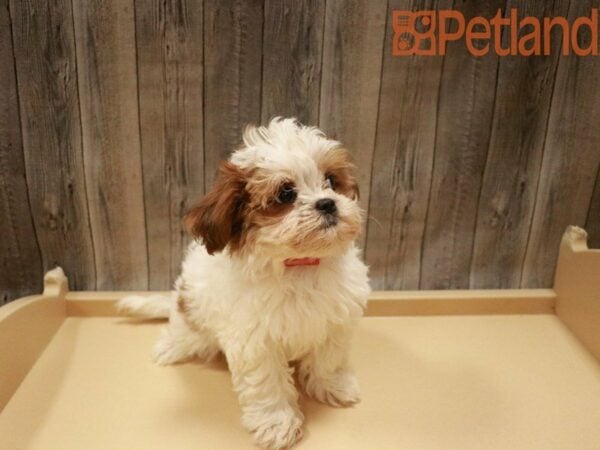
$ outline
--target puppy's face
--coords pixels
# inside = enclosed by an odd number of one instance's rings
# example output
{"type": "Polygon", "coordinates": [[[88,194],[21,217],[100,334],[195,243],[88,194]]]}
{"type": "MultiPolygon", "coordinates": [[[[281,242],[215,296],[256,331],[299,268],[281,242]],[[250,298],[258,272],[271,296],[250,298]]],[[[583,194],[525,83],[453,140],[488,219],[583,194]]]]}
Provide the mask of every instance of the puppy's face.
{"type": "Polygon", "coordinates": [[[230,161],[222,164],[214,187],[186,217],[187,228],[197,237],[201,238],[209,253],[221,251],[227,246],[231,252],[256,252],[282,258],[295,258],[305,256],[323,257],[342,252],[360,233],[361,213],[357,203],[358,190],[348,153],[338,142],[326,139],[318,129],[300,126],[292,119],[275,120],[267,127],[247,129],[244,135],[244,148],[235,152],[230,161]]]}

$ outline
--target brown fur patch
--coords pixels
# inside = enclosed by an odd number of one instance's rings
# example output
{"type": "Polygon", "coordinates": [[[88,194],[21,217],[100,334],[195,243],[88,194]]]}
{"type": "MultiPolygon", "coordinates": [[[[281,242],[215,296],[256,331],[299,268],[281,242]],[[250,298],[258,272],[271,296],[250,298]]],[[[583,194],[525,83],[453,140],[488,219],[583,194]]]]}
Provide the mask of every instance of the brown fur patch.
{"type": "Polygon", "coordinates": [[[180,296],[180,297],[177,298],[177,308],[179,312],[183,315],[187,315],[189,311],[185,298],[184,298],[180,296]]]}
{"type": "Polygon", "coordinates": [[[209,254],[223,250],[229,243],[233,249],[238,246],[244,226],[243,212],[248,201],[248,194],[246,190],[246,184],[250,174],[229,162],[224,162],[220,165],[217,179],[212,189],[184,218],[184,222],[189,232],[196,237],[202,238],[204,244],[209,254]]]}
{"type": "MultiPolygon", "coordinates": [[[[250,196],[250,200],[247,209],[247,215],[251,216],[250,219],[260,216],[268,218],[278,218],[286,214],[293,208],[293,203],[282,204],[277,202],[276,199],[281,189],[286,185],[294,185],[292,179],[284,176],[269,176],[257,171],[248,182],[247,189],[250,196]]],[[[255,223],[252,219],[250,222],[255,223]]]]}
{"type": "Polygon", "coordinates": [[[259,172],[255,172],[248,181],[246,188],[248,193],[248,202],[244,205],[244,209],[242,214],[244,218],[244,229],[237,248],[250,245],[254,242],[254,230],[264,226],[272,225],[277,222],[286,214],[294,208],[294,203],[288,203],[284,204],[276,202],[276,198],[281,188],[286,184],[292,183],[289,178],[277,176],[270,176],[259,172]]]}
{"type": "Polygon", "coordinates": [[[320,157],[318,161],[318,167],[326,176],[330,175],[333,179],[333,190],[356,201],[359,197],[359,190],[357,182],[353,175],[355,167],[351,160],[349,152],[343,148],[336,148],[327,152],[320,157]]]}
{"type": "Polygon", "coordinates": [[[243,171],[232,163],[226,162],[221,164],[218,177],[212,190],[201,200],[199,204],[188,213],[184,219],[186,227],[195,237],[201,238],[209,254],[221,251],[228,245],[231,251],[235,251],[252,242],[252,230],[259,227],[272,224],[293,209],[293,203],[281,204],[276,201],[279,190],[287,183],[292,183],[291,178],[283,176],[275,176],[257,171],[243,171]]]}
{"type": "Polygon", "coordinates": [[[189,300],[180,294],[177,299],[177,309],[178,311],[189,328],[195,331],[199,331],[198,327],[193,321],[191,316],[189,304],[187,303],[192,300],[189,300]]]}

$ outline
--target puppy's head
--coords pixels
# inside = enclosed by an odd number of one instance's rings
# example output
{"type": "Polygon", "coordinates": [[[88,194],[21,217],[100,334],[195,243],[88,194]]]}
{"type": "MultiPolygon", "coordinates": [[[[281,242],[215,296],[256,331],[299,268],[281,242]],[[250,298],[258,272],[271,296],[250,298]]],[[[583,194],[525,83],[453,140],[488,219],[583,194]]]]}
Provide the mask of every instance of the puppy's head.
{"type": "Polygon", "coordinates": [[[194,236],[201,238],[210,254],[227,248],[232,252],[241,251],[259,253],[285,258],[309,256],[323,257],[342,252],[360,233],[361,211],[357,204],[358,190],[348,152],[337,142],[328,139],[316,128],[300,126],[294,119],[274,119],[268,127],[248,128],[244,134],[244,147],[234,153],[229,161],[222,164],[216,181],[212,189],[201,201],[199,205],[188,213],[185,220],[187,227],[194,236]]]}

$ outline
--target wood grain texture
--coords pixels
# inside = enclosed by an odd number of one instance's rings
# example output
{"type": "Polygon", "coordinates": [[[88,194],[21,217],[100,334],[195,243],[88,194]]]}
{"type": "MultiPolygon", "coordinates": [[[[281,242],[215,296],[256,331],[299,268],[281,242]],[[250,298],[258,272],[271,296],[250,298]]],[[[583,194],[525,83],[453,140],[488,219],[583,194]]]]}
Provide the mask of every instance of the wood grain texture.
{"type": "Polygon", "coordinates": [[[41,0],[24,2],[13,0],[10,4],[13,27],[14,48],[28,189],[36,233],[28,236],[34,249],[36,236],[41,250],[44,272],[59,264],[68,273],[71,289],[94,289],[96,285],[95,269],[86,195],[82,150],[75,48],[70,1],[58,0],[51,5],[41,0]]]}
{"type": "Polygon", "coordinates": [[[393,32],[390,22],[393,9],[409,10],[446,9],[451,7],[452,1],[429,2],[425,1],[391,1],[388,8],[382,75],[375,146],[372,165],[372,173],[368,216],[365,258],[370,267],[370,274],[373,286],[377,289],[415,289],[419,288],[421,251],[427,203],[429,194],[435,135],[439,87],[442,65],[442,57],[395,57],[391,55],[393,32]]]}
{"type": "Polygon", "coordinates": [[[585,228],[588,233],[589,238],[588,243],[590,248],[599,249],[600,247],[600,166],[596,177],[595,186],[588,212],[585,228]]]}
{"type": "MultiPolygon", "coordinates": [[[[360,191],[360,205],[367,212],[370,195],[371,169],[375,140],[382,63],[384,51],[383,47],[386,27],[387,0],[378,0],[367,3],[361,0],[352,0],[348,1],[334,0],[327,2],[325,16],[319,123],[320,128],[329,136],[342,142],[350,151],[357,169],[357,175],[360,191]]],[[[360,247],[364,248],[367,233],[362,233],[360,247]]]]}
{"type": "MultiPolygon", "coordinates": [[[[552,95],[561,46],[561,34],[556,30],[552,37],[552,55],[548,57],[500,57],[494,114],[486,166],[481,189],[470,275],[470,288],[514,288],[520,286],[520,278],[529,232],[529,227],[534,207],[552,95]]],[[[510,0],[505,9],[516,8],[520,19],[527,16],[540,17],[566,16],[568,11],[568,1],[545,2],[531,1],[527,2],[510,0]]],[[[502,40],[504,49],[510,45],[510,33],[505,33],[502,40]]]]}
{"type": "MultiPolygon", "coordinates": [[[[585,225],[600,161],[600,129],[598,125],[600,114],[600,91],[597,86],[600,75],[600,59],[596,57],[579,57],[572,55],[560,58],[552,102],[542,166],[542,175],[537,192],[537,198],[526,253],[521,282],[522,287],[551,286],[561,236],[568,225],[585,225]]],[[[589,14],[590,7],[599,8],[600,2],[596,0],[592,2],[571,2],[569,10],[570,23],[577,17],[589,14]]],[[[579,34],[579,43],[586,46],[590,39],[589,30],[583,27],[579,34]]]]}
{"type": "MultiPolygon", "coordinates": [[[[453,289],[468,288],[479,196],[489,142],[496,91],[498,57],[493,51],[482,57],[475,57],[468,52],[463,42],[454,41],[448,44],[441,80],[432,180],[423,245],[420,285],[421,289],[453,289]]],[[[474,2],[456,0],[453,7],[463,13],[466,21],[475,16],[491,17],[506,6],[504,1],[492,0],[474,2]]]]}
{"type": "Polygon", "coordinates": [[[243,130],[246,124],[260,124],[262,66],[263,0],[217,0],[205,2],[204,31],[205,71],[204,75],[205,89],[204,105],[205,109],[204,123],[205,163],[205,186],[207,190],[212,184],[220,161],[227,159],[233,150],[239,147],[243,130]]]}
{"type": "MultiPolygon", "coordinates": [[[[570,22],[600,6],[600,0],[487,0],[483,1],[453,0],[95,0],[0,0],[0,302],[39,290],[41,273],[59,263],[66,269],[72,289],[167,289],[177,275],[187,238],[180,224],[182,213],[212,184],[217,164],[239,145],[245,124],[266,122],[275,115],[295,116],[308,125],[318,125],[352,151],[357,165],[362,205],[369,213],[361,241],[375,289],[551,287],[559,240],[568,223],[587,227],[592,248],[600,246],[600,57],[559,56],[561,32],[554,30],[551,56],[471,57],[462,41],[449,43],[446,56],[392,57],[392,10],[459,10],[468,19],[474,16],[494,17],[498,9],[517,8],[520,16],[567,16],[570,22]]],[[[590,35],[584,27],[579,36],[580,45],[587,46],[590,35]]]]}
{"type": "Polygon", "coordinates": [[[133,0],[121,0],[103,1],[73,2],[74,27],[77,45],[78,74],[81,108],[83,143],[88,199],[95,254],[98,288],[125,289],[148,287],[148,269],[141,166],[136,67],[135,32],[133,0]]]}
{"type": "Polygon", "coordinates": [[[34,229],[27,189],[17,94],[10,18],[7,0],[0,0],[0,305],[16,298],[41,291],[43,271],[40,251],[34,229]]]}
{"type": "Polygon", "coordinates": [[[319,121],[319,105],[325,2],[317,0],[265,0],[263,41],[262,100],[261,118],[264,123],[274,116],[294,116],[307,125],[316,125],[319,121]]]}
{"type": "Polygon", "coordinates": [[[184,250],[189,241],[182,224],[183,215],[203,192],[204,177],[203,122],[202,110],[203,76],[202,3],[186,0],[153,1],[137,0],[135,6],[141,140],[146,224],[148,243],[149,289],[169,289],[179,273],[184,250]]]}

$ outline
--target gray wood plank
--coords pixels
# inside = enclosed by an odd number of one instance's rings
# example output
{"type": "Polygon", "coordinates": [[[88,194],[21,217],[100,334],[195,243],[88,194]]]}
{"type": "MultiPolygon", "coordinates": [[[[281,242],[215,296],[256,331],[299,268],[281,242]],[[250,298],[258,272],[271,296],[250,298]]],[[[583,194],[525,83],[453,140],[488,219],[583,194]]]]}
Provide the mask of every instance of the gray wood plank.
{"type": "MultiPolygon", "coordinates": [[[[600,76],[600,59],[596,57],[579,57],[571,55],[560,59],[552,102],[540,180],[521,281],[522,288],[551,287],[553,282],[554,267],[562,234],[568,225],[585,226],[600,160],[600,128],[597,121],[600,116],[600,90],[596,87],[600,76]]],[[[590,7],[599,8],[600,2],[596,1],[571,2],[569,10],[570,23],[577,17],[589,14],[590,7]]],[[[580,30],[580,43],[589,42],[589,32],[586,28],[580,30]]]]}
{"type": "Polygon", "coordinates": [[[317,0],[265,0],[263,44],[262,99],[261,117],[264,123],[274,116],[294,116],[307,125],[314,125],[318,124],[324,17],[325,13],[325,2],[317,0]]]}
{"type": "Polygon", "coordinates": [[[396,57],[391,54],[393,34],[391,20],[392,10],[414,10],[447,9],[452,6],[452,1],[402,1],[394,0],[389,3],[387,14],[386,34],[376,136],[373,158],[365,256],[374,288],[381,289],[417,289],[419,285],[421,256],[427,201],[429,194],[435,137],[439,87],[442,65],[442,57],[396,57]]]}
{"type": "MultiPolygon", "coordinates": [[[[56,264],[64,266],[74,289],[167,289],[177,273],[187,239],[181,227],[181,214],[211,185],[217,164],[239,144],[244,124],[265,121],[275,115],[294,115],[345,142],[357,161],[363,206],[370,212],[364,242],[374,287],[400,289],[435,288],[550,287],[560,237],[568,223],[587,227],[590,247],[600,247],[600,93],[600,59],[596,57],[539,57],[475,58],[467,54],[463,41],[449,45],[447,57],[392,57],[392,10],[460,9],[467,16],[494,16],[498,8],[516,7],[522,15],[583,17],[600,1],[464,0],[345,0],[249,0],[136,0],[82,1],[0,0],[0,291],[0,302],[41,290],[42,273],[56,264]]],[[[560,47],[557,33],[554,48],[560,47]]]]}
{"type": "MultiPolygon", "coordinates": [[[[374,148],[382,64],[384,51],[383,47],[386,28],[387,0],[379,0],[367,2],[360,0],[331,0],[326,5],[321,83],[319,125],[329,136],[341,141],[351,151],[356,168],[360,191],[360,206],[368,212],[371,177],[371,168],[374,148]]],[[[366,233],[362,233],[359,245],[364,248],[366,233]]]]}
{"type": "Polygon", "coordinates": [[[182,216],[203,192],[204,178],[203,121],[202,105],[203,93],[203,6],[201,2],[181,0],[136,0],[135,6],[141,141],[146,223],[148,243],[149,288],[153,290],[169,289],[179,273],[184,250],[189,241],[182,224],[182,216]]]}
{"type": "Polygon", "coordinates": [[[28,188],[35,228],[42,255],[44,271],[61,264],[68,277],[72,289],[94,289],[96,285],[94,257],[86,199],[86,187],[83,164],[75,50],[70,1],[59,0],[50,4],[41,0],[34,0],[27,2],[12,0],[10,4],[23,138],[23,142],[28,188]]]}
{"type": "Polygon", "coordinates": [[[0,305],[19,297],[40,292],[42,287],[42,264],[41,255],[34,229],[27,189],[18,104],[10,19],[7,0],[0,0],[0,237],[0,305]]]}
{"type": "Polygon", "coordinates": [[[589,248],[593,248],[600,249],[600,166],[596,177],[595,186],[587,216],[585,228],[588,233],[588,244],[589,248]]]}
{"type": "Polygon", "coordinates": [[[227,159],[231,152],[240,146],[242,131],[247,124],[260,124],[262,62],[263,0],[216,0],[205,2],[204,26],[205,76],[204,121],[205,125],[204,140],[206,148],[205,155],[205,186],[207,190],[212,184],[220,161],[227,159]]]}
{"type": "MultiPolygon", "coordinates": [[[[432,181],[423,247],[420,287],[424,289],[451,289],[468,287],[479,196],[489,141],[497,79],[498,57],[493,51],[482,57],[475,57],[468,52],[463,42],[455,41],[448,44],[441,81],[432,181]]],[[[493,17],[499,9],[504,9],[504,0],[486,0],[476,2],[456,1],[453,8],[463,12],[466,21],[475,16],[493,17]]]]}
{"type": "MultiPolygon", "coordinates": [[[[470,288],[519,288],[520,280],[540,171],[550,106],[561,46],[561,34],[556,29],[552,39],[552,57],[500,57],[498,83],[490,143],[479,204],[470,278],[470,288]]],[[[566,16],[568,12],[568,1],[545,2],[531,1],[526,2],[510,0],[507,4],[507,9],[516,8],[520,18],[528,16],[541,18],[546,17],[566,16]]],[[[503,37],[503,47],[509,47],[510,35],[506,32],[503,37]]]]}
{"type": "Polygon", "coordinates": [[[148,289],[148,267],[140,149],[133,0],[95,1],[73,2],[73,13],[77,46],[77,59],[87,193],[97,269],[97,284],[99,289],[148,289]]]}

